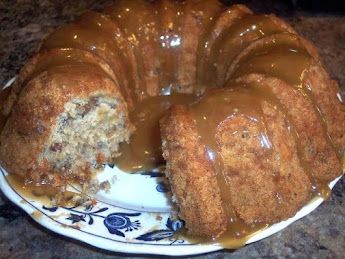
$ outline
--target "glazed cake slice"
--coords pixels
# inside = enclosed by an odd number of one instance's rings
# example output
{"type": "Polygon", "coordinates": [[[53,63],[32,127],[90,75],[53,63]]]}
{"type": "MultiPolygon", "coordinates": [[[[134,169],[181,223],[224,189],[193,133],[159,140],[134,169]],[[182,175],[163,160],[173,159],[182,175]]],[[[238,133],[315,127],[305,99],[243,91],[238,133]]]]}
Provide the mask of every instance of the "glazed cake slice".
{"type": "Polygon", "coordinates": [[[19,175],[28,182],[32,182],[38,185],[49,185],[53,187],[65,187],[67,181],[72,180],[82,184],[90,181],[91,172],[106,163],[111,163],[118,154],[119,143],[129,140],[133,127],[128,118],[128,113],[125,101],[119,92],[118,86],[101,70],[85,65],[59,66],[41,73],[30,81],[22,91],[16,105],[9,118],[0,137],[1,147],[0,156],[2,164],[9,172],[19,175]]]}
{"type": "Polygon", "coordinates": [[[167,163],[165,172],[174,195],[173,200],[177,205],[180,217],[186,222],[186,226],[189,234],[197,236],[218,236],[225,231],[227,224],[226,215],[222,206],[222,202],[220,192],[216,178],[216,173],[213,167],[209,162],[205,154],[205,150],[196,130],[196,126],[193,122],[186,106],[174,106],[165,117],[160,121],[162,142],[163,156],[167,163]]]}
{"type": "MultiPolygon", "coordinates": [[[[252,73],[257,73],[275,77],[286,82],[286,88],[294,88],[306,96],[323,128],[324,138],[336,149],[338,158],[342,158],[345,142],[345,136],[344,132],[345,124],[345,107],[336,96],[339,91],[339,87],[336,82],[331,80],[320,61],[317,51],[309,42],[297,36],[287,33],[281,33],[264,38],[252,43],[249,47],[239,54],[230,67],[228,75],[232,82],[237,78],[248,75],[252,73]]],[[[286,89],[287,93],[290,90],[286,89]]]]}
{"type": "Polygon", "coordinates": [[[293,87],[284,81],[280,79],[261,74],[249,74],[241,78],[237,78],[236,82],[241,84],[245,87],[249,87],[252,92],[266,97],[275,101],[279,105],[278,109],[282,111],[292,124],[298,138],[297,147],[301,160],[304,165],[312,183],[318,185],[327,184],[332,180],[339,176],[342,170],[338,155],[338,151],[330,140],[328,134],[313,105],[309,98],[299,90],[293,87]]]}
{"type": "Polygon", "coordinates": [[[296,137],[290,130],[290,123],[283,112],[275,108],[276,103],[256,95],[251,95],[241,90],[228,89],[223,91],[209,91],[197,102],[190,107],[182,106],[173,107],[170,111],[161,121],[161,128],[163,155],[167,163],[166,173],[172,187],[181,218],[186,220],[186,226],[190,235],[217,237],[226,231],[235,237],[238,229],[245,230],[247,234],[254,231],[258,225],[274,223],[284,218],[292,216],[310,197],[311,184],[307,174],[301,165],[296,149],[296,137]]]}

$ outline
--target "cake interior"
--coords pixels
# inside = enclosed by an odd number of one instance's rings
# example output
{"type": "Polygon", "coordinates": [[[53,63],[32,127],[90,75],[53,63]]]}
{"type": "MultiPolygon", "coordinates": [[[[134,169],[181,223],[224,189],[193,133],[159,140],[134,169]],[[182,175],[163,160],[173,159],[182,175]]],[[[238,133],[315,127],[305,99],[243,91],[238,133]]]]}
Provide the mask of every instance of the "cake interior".
{"type": "Polygon", "coordinates": [[[125,119],[122,113],[117,112],[117,105],[118,101],[114,98],[95,94],[84,99],[74,99],[66,103],[64,112],[59,115],[56,125],[48,141],[40,159],[45,160],[54,165],[57,172],[64,172],[67,179],[69,174],[76,179],[88,179],[87,167],[98,167],[105,163],[113,161],[115,157],[119,155],[119,143],[125,142],[129,140],[129,134],[125,126],[125,119]],[[84,157],[81,160],[79,156],[84,157]],[[89,165],[84,163],[88,161],[89,165]],[[83,167],[85,171],[83,174],[83,167]]]}

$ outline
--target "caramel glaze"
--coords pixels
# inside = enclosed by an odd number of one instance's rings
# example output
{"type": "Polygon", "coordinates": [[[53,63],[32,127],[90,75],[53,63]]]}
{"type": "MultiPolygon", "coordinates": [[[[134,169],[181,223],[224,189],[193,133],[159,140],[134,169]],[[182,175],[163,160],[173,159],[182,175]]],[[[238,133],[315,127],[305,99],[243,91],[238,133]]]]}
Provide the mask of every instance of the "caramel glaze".
{"type": "Polygon", "coordinates": [[[124,171],[131,172],[135,172],[149,170],[163,164],[164,162],[162,155],[160,132],[158,121],[173,104],[182,104],[186,105],[192,102],[196,98],[192,95],[182,94],[174,94],[167,96],[158,96],[146,99],[144,101],[137,103],[134,109],[130,114],[131,121],[133,121],[136,128],[136,130],[131,137],[130,143],[122,143],[120,147],[122,155],[116,159],[115,164],[124,171]]]}
{"type": "MultiPolygon", "coordinates": [[[[299,137],[286,109],[277,98],[267,87],[259,82],[251,82],[250,84],[236,83],[232,83],[228,85],[226,90],[208,90],[201,100],[193,104],[190,108],[190,113],[196,124],[197,131],[205,148],[205,154],[214,167],[217,174],[217,180],[220,191],[224,209],[228,219],[228,223],[227,230],[219,237],[214,239],[225,247],[232,248],[244,245],[247,240],[256,232],[268,226],[267,224],[260,222],[255,222],[252,224],[247,224],[237,216],[231,204],[231,196],[229,182],[231,178],[227,171],[227,167],[224,163],[222,159],[219,141],[217,137],[217,133],[222,124],[234,116],[241,116],[256,124],[259,129],[257,136],[258,141],[265,152],[272,155],[279,154],[272,143],[272,139],[267,128],[267,123],[263,114],[261,104],[265,101],[270,103],[279,111],[283,113],[287,121],[286,131],[289,132],[297,146],[297,154],[304,172],[308,175],[312,185],[311,192],[313,196],[320,196],[325,199],[329,197],[330,191],[328,186],[328,182],[322,181],[314,177],[312,169],[308,163],[303,159],[302,148],[299,144],[299,137]]],[[[250,132],[237,130],[228,134],[237,135],[247,134],[254,135],[250,132]]],[[[279,199],[279,189],[276,198],[279,199]]],[[[204,239],[191,239],[199,241],[204,239]]]]}
{"type": "Polygon", "coordinates": [[[50,202],[50,198],[53,197],[59,193],[59,190],[58,190],[51,186],[43,183],[37,184],[23,180],[22,178],[14,174],[11,174],[6,177],[10,184],[21,194],[30,199],[35,199],[36,201],[39,196],[39,201],[43,202],[43,204],[49,204],[50,202]]]}
{"type": "MultiPolygon", "coordinates": [[[[263,45],[259,45],[258,47],[250,48],[250,50],[241,56],[230,66],[228,73],[228,78],[237,78],[243,75],[253,73],[258,73],[270,75],[281,79],[289,83],[293,87],[297,88],[307,96],[312,103],[315,111],[318,116],[323,127],[324,137],[335,150],[337,149],[328,132],[326,123],[321,111],[312,93],[307,85],[303,82],[303,73],[309,66],[312,60],[312,58],[305,48],[304,49],[297,35],[286,33],[280,33],[273,35],[270,40],[263,45]]],[[[341,154],[337,151],[338,157],[341,154]]]]}
{"type": "MultiPolygon", "coordinates": [[[[128,45],[124,38],[124,34],[116,24],[112,21],[110,16],[92,11],[88,11],[81,16],[79,23],[89,29],[93,29],[98,32],[110,35],[112,41],[115,42],[110,46],[115,52],[119,52],[119,57],[122,59],[118,60],[119,65],[124,67],[124,74],[122,79],[124,82],[123,86],[128,86],[126,87],[122,87],[122,92],[124,92],[124,96],[132,108],[133,102],[131,101],[135,98],[140,87],[139,79],[137,75],[137,68],[133,51],[128,45]]],[[[115,67],[114,72],[117,72],[115,67]]]]}
{"type": "Polygon", "coordinates": [[[78,49],[68,48],[55,48],[42,53],[41,55],[37,57],[37,60],[33,60],[34,64],[29,63],[29,67],[26,68],[24,77],[20,79],[23,85],[42,72],[53,68],[58,66],[81,65],[87,65],[96,66],[103,70],[113,81],[118,84],[117,79],[115,75],[109,66],[105,63],[101,63],[103,60],[93,57],[93,53],[86,52],[78,49]]]}
{"type": "Polygon", "coordinates": [[[42,204],[49,207],[56,205],[55,201],[59,198],[59,206],[75,206],[74,198],[77,193],[70,191],[65,190],[63,193],[61,190],[53,187],[51,185],[42,183],[38,184],[31,182],[26,181],[22,178],[14,174],[10,174],[6,176],[6,179],[13,188],[23,197],[29,200],[33,200],[38,201],[42,204]]]}
{"type": "MultiPolygon", "coordinates": [[[[305,49],[300,44],[293,35],[286,34],[284,35],[280,35],[274,40],[260,48],[254,49],[246,55],[237,63],[233,73],[229,76],[232,78],[237,78],[247,74],[256,73],[270,75],[288,82],[290,86],[295,88],[302,92],[312,104],[315,114],[317,115],[322,126],[323,136],[338,156],[341,161],[341,157],[333,141],[328,132],[326,123],[322,113],[312,93],[305,84],[303,80],[303,73],[309,66],[312,59],[305,49]]],[[[330,193],[328,183],[316,180],[312,175],[312,170],[306,161],[303,162],[302,147],[298,146],[300,157],[305,167],[305,171],[309,173],[309,177],[313,184],[313,192],[326,198],[330,193]]],[[[267,88],[261,95],[273,95],[267,88]]],[[[284,108],[281,104],[279,109],[284,110],[284,108]]],[[[265,87],[261,85],[260,89],[265,89],[265,87]]],[[[257,86],[261,83],[257,82],[257,86]]],[[[287,116],[287,112],[283,113],[287,116]]],[[[300,143],[298,140],[296,143],[300,143]]]]}
{"type": "Polygon", "coordinates": [[[184,15],[182,11],[182,6],[174,1],[166,0],[158,1],[159,9],[161,13],[159,17],[159,26],[160,36],[159,36],[161,52],[160,68],[159,72],[160,78],[160,86],[162,94],[170,94],[170,92],[176,90],[178,86],[177,80],[178,62],[177,58],[180,52],[180,47],[182,42],[182,38],[181,27],[184,15]]]}
{"type": "Polygon", "coordinates": [[[226,29],[215,43],[210,57],[210,71],[215,79],[214,83],[218,86],[223,86],[226,79],[226,72],[231,62],[236,56],[239,53],[250,43],[263,37],[276,33],[285,31],[285,29],[279,24],[274,21],[270,16],[264,15],[244,15],[243,19],[240,19],[227,29],[226,29]]]}
{"type": "Polygon", "coordinates": [[[300,90],[303,94],[307,96],[312,103],[315,111],[322,123],[324,136],[334,149],[336,149],[335,145],[328,133],[326,122],[314,97],[308,86],[303,82],[303,73],[309,66],[312,60],[311,56],[303,46],[298,36],[290,33],[280,33],[270,36],[268,41],[263,38],[263,42],[258,44],[259,41],[254,42],[241,52],[233,62],[229,68],[227,78],[237,78],[243,75],[253,73],[260,73],[270,75],[281,79],[289,83],[293,87],[300,90]]]}
{"type": "MultiPolygon", "coordinates": [[[[270,102],[281,112],[282,112],[289,122],[288,130],[292,136],[297,146],[297,151],[299,160],[304,171],[308,176],[312,185],[311,193],[326,199],[331,195],[328,183],[314,177],[312,168],[308,162],[303,158],[303,154],[298,135],[286,109],[268,87],[259,82],[253,82],[249,85],[235,84],[233,80],[226,85],[227,90],[215,94],[208,90],[199,103],[192,105],[191,110],[192,118],[196,123],[198,132],[202,142],[205,146],[205,153],[209,160],[212,162],[217,173],[218,184],[220,188],[223,205],[229,219],[228,227],[226,233],[220,237],[219,241],[224,240],[226,248],[227,247],[244,242],[248,239],[240,239],[237,244],[232,238],[243,237],[265,226],[259,224],[248,225],[238,218],[232,208],[226,171],[220,153],[220,148],[216,138],[217,134],[217,130],[225,120],[235,115],[247,117],[259,124],[261,128],[261,134],[258,135],[263,149],[268,149],[271,153],[273,148],[270,144],[270,137],[267,133],[264,117],[261,111],[260,103],[264,100],[270,102]],[[240,235],[238,231],[243,231],[244,235],[240,235]],[[243,89],[250,89],[244,94],[243,89]]],[[[287,34],[282,37],[278,37],[271,42],[253,50],[239,60],[230,76],[233,79],[249,74],[256,73],[270,75],[288,82],[290,86],[302,91],[312,104],[315,112],[318,116],[323,127],[324,138],[328,140],[328,144],[335,148],[335,146],[327,132],[327,128],[320,109],[315,101],[313,95],[304,84],[303,79],[303,73],[309,66],[312,58],[295,37],[287,34]]],[[[245,132],[231,132],[228,134],[242,134],[245,132]]]]}
{"type": "Polygon", "coordinates": [[[185,16],[181,29],[182,35],[188,35],[188,37],[183,37],[182,40],[181,49],[178,58],[178,64],[183,64],[183,66],[178,66],[177,80],[180,87],[184,92],[187,91],[191,93],[200,93],[200,85],[196,84],[197,80],[197,67],[199,55],[198,47],[200,43],[204,41],[205,36],[209,28],[213,27],[215,21],[223,8],[222,4],[218,1],[210,0],[191,0],[183,3],[185,16]]]}
{"type": "Polygon", "coordinates": [[[104,13],[109,15],[111,18],[122,30],[126,39],[131,45],[134,51],[138,68],[137,72],[140,80],[142,80],[140,85],[138,94],[140,101],[147,96],[154,96],[159,94],[159,80],[158,73],[160,64],[158,49],[159,44],[158,21],[158,8],[156,3],[142,0],[134,1],[123,1],[117,1],[111,6],[105,9],[104,13]]]}
{"type": "MultiPolygon", "coordinates": [[[[311,102],[322,123],[325,136],[332,145],[323,116],[310,90],[303,82],[303,73],[308,67],[312,59],[300,42],[291,36],[281,36],[262,46],[255,47],[239,58],[239,54],[254,42],[269,36],[289,31],[283,24],[266,15],[254,15],[243,7],[232,10],[228,8],[228,14],[224,15],[222,6],[212,1],[193,1],[188,3],[164,0],[160,2],[139,0],[133,1],[120,0],[100,13],[88,11],[75,23],[58,29],[47,37],[40,50],[55,51],[53,55],[44,57],[29,71],[22,84],[44,70],[62,66],[72,66],[87,62],[87,69],[93,69],[98,66],[118,85],[128,104],[131,118],[137,129],[128,144],[122,144],[121,149],[122,155],[115,161],[121,169],[132,172],[150,169],[162,163],[158,121],[167,109],[174,104],[187,104],[196,99],[195,95],[203,92],[206,87],[223,86],[228,78],[235,79],[251,73],[267,74],[284,80],[307,96],[311,102]],[[91,53],[105,62],[101,67],[83,52],[91,53]],[[216,27],[216,34],[210,35],[216,27]],[[180,94],[194,92],[194,95],[180,94]]],[[[229,82],[224,92],[208,90],[203,99],[191,106],[191,111],[208,158],[212,162],[217,173],[217,178],[228,219],[228,230],[218,239],[225,247],[232,248],[243,245],[250,235],[267,225],[259,223],[249,225],[240,220],[232,208],[226,169],[220,154],[216,136],[218,127],[232,116],[244,116],[259,127],[258,139],[265,153],[274,153],[274,147],[270,144],[270,140],[261,106],[262,100],[273,104],[288,118],[286,109],[268,89],[258,83],[246,85],[229,82]]],[[[11,175],[7,178],[15,185],[28,190],[33,190],[36,195],[46,194],[54,195],[55,191],[48,187],[38,187],[22,181],[11,175]]],[[[318,182],[313,179],[312,171],[302,159],[301,163],[308,174],[314,187],[313,192],[326,197],[330,193],[327,184],[318,182]]],[[[289,131],[297,144],[299,137],[289,119],[289,131]]],[[[233,132],[230,134],[241,134],[244,132],[233,132]]],[[[301,158],[300,146],[298,152],[301,158]]],[[[2,96],[8,95],[3,91],[2,96]]]]}
{"type": "Polygon", "coordinates": [[[315,196],[319,196],[325,199],[328,199],[331,191],[328,185],[329,183],[326,181],[321,180],[315,176],[313,172],[313,168],[310,161],[307,161],[303,151],[302,142],[297,131],[297,127],[294,125],[293,120],[289,114],[287,107],[283,105],[276,95],[273,94],[271,89],[266,85],[259,81],[251,81],[250,85],[240,86],[247,88],[250,92],[252,94],[259,97],[263,100],[270,100],[279,111],[283,113],[285,117],[289,122],[290,133],[293,137],[294,141],[296,144],[298,157],[304,172],[307,174],[309,179],[311,183],[311,193],[315,196]]]}
{"type": "Polygon", "coordinates": [[[102,26],[95,27],[94,24],[98,22],[93,19],[83,19],[82,16],[81,21],[60,28],[48,36],[48,37],[42,45],[40,50],[46,50],[56,48],[74,48],[92,52],[97,55],[108,63],[116,74],[121,91],[128,103],[131,103],[131,99],[129,96],[128,92],[130,88],[127,78],[131,78],[129,75],[128,69],[122,56],[123,51],[120,50],[115,37],[107,32],[102,30],[102,26]]]}
{"type": "MultiPolygon", "coordinates": [[[[196,123],[197,130],[203,144],[205,145],[205,154],[210,162],[212,163],[216,172],[218,185],[219,186],[224,209],[226,213],[228,221],[227,232],[216,240],[223,243],[228,247],[231,246],[243,245],[252,232],[253,233],[267,225],[260,223],[255,223],[250,225],[243,222],[236,214],[232,206],[230,188],[228,184],[229,178],[226,167],[222,159],[218,140],[217,139],[217,129],[224,121],[233,116],[243,116],[258,125],[260,129],[260,134],[256,136],[262,145],[262,148],[273,154],[273,146],[268,142],[269,138],[261,106],[261,97],[247,93],[243,87],[237,87],[237,89],[230,88],[221,91],[217,90],[209,91],[198,102],[191,106],[190,110],[192,118],[196,123]]],[[[244,134],[248,132],[234,131],[228,134],[244,134]]]]}
{"type": "Polygon", "coordinates": [[[200,40],[198,50],[197,75],[197,84],[202,87],[205,82],[210,82],[213,76],[215,76],[214,73],[206,73],[203,71],[208,71],[210,68],[209,64],[211,64],[210,57],[212,50],[213,52],[214,45],[217,41],[219,37],[221,37],[223,32],[229,28],[237,21],[246,15],[251,14],[251,11],[245,7],[240,5],[234,5],[220,13],[214,20],[214,23],[206,29],[202,40],[200,40]]]}

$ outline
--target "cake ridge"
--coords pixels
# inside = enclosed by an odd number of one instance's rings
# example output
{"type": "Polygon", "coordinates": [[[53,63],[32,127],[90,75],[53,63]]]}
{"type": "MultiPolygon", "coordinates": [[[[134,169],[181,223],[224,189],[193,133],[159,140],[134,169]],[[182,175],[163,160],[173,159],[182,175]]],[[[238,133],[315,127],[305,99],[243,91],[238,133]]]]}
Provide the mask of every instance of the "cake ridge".
{"type": "MultiPolygon", "coordinates": [[[[311,181],[315,178],[327,181],[331,181],[334,177],[334,172],[341,172],[341,167],[339,163],[339,159],[337,150],[333,144],[329,141],[329,137],[327,131],[325,131],[325,124],[320,119],[317,110],[314,106],[315,104],[306,100],[310,97],[304,95],[300,90],[294,88],[289,84],[278,78],[272,77],[268,75],[260,74],[250,74],[236,79],[236,82],[253,83],[252,89],[254,88],[262,94],[268,95],[270,99],[274,98],[279,105],[279,108],[292,124],[292,131],[296,133],[297,138],[296,141],[300,157],[304,164],[308,164],[305,169],[311,181]],[[323,161],[318,164],[319,160],[315,157],[315,153],[319,155],[321,151],[321,157],[328,157],[328,161],[323,161]],[[309,113],[309,122],[307,126],[303,122],[303,116],[301,116],[307,112],[309,113]],[[294,103],[291,102],[288,97],[293,95],[294,103]],[[317,175],[312,174],[314,170],[317,172],[317,175]],[[304,108],[303,112],[297,108],[297,105],[300,109],[304,108]],[[326,165],[326,169],[321,167],[326,165]],[[306,151],[303,147],[308,149],[306,151]],[[325,144],[322,140],[325,140],[325,144]]],[[[321,189],[329,190],[328,184],[324,185],[321,189]]]]}

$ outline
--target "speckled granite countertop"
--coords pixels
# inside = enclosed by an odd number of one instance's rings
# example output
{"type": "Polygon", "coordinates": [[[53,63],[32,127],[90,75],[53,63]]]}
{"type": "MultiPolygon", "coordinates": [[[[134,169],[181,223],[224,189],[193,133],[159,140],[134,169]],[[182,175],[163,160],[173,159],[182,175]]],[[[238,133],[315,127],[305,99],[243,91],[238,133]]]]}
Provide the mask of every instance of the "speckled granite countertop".
{"type": "MultiPolygon", "coordinates": [[[[274,236],[235,251],[221,251],[205,255],[202,257],[232,257],[237,258],[250,257],[283,258],[281,257],[344,258],[345,252],[345,179],[343,178],[336,186],[329,201],[323,204],[315,211],[274,236]]],[[[54,28],[71,20],[86,9],[100,9],[108,1],[102,0],[69,1],[65,0],[44,0],[40,1],[32,0],[1,0],[0,5],[0,86],[16,74],[20,68],[38,47],[42,38],[54,28]]],[[[0,193],[0,258],[110,258],[122,255],[96,249],[76,241],[65,238],[44,229],[34,222],[18,208],[10,202],[0,193]]],[[[301,11],[292,11],[287,4],[279,3],[275,1],[264,1],[260,3],[252,1],[245,2],[256,11],[274,13],[290,22],[296,30],[309,39],[319,48],[325,63],[332,77],[337,79],[345,93],[345,15],[334,14],[308,13],[301,11]]]]}

